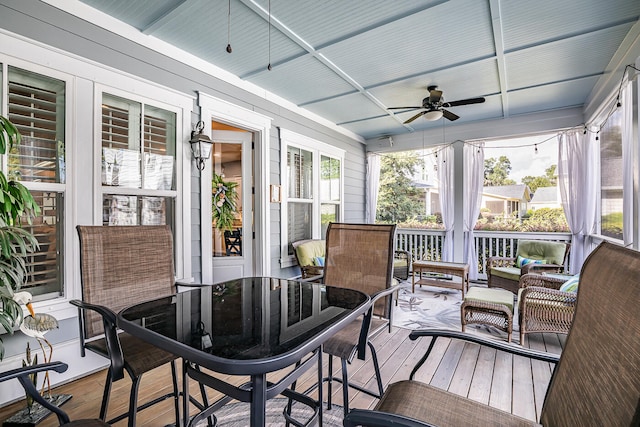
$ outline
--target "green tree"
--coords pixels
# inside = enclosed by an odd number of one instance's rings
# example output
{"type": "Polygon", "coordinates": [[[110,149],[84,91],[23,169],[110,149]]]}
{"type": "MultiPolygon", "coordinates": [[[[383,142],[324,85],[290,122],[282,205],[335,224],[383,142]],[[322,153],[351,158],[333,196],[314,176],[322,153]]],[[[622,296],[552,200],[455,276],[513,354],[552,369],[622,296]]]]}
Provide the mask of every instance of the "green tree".
{"type": "Polygon", "coordinates": [[[492,157],[484,160],[484,186],[493,186],[512,185],[517,183],[512,179],[508,178],[510,172],[512,168],[509,158],[506,156],[501,156],[497,159],[492,157]]]}
{"type": "Polygon", "coordinates": [[[378,197],[376,220],[380,222],[393,223],[402,222],[423,214],[425,209],[423,192],[412,185],[413,177],[424,160],[415,152],[404,152],[385,155],[381,160],[380,187],[378,197]]]}
{"type": "Polygon", "coordinates": [[[555,187],[557,183],[557,176],[556,171],[557,165],[554,164],[545,169],[545,175],[539,176],[526,176],[522,178],[522,184],[528,185],[531,191],[535,193],[536,189],[542,187],[555,187]]]}

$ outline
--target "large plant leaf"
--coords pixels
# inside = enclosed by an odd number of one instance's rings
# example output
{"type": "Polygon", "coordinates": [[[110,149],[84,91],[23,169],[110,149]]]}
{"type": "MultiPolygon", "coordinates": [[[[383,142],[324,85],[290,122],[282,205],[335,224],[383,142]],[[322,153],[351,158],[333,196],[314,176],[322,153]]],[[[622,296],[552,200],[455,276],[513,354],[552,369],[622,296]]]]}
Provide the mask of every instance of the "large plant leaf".
{"type": "Polygon", "coordinates": [[[0,154],[6,154],[14,145],[18,145],[21,140],[21,135],[15,125],[10,121],[6,117],[0,116],[0,154]]]}

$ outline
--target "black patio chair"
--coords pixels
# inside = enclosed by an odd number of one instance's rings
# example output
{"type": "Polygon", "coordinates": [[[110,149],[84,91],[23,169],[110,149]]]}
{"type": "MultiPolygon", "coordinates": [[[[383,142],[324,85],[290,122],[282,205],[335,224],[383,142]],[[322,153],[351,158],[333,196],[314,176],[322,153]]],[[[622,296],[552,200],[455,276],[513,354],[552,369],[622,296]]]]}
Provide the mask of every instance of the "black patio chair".
{"type": "Polygon", "coordinates": [[[332,381],[342,382],[344,412],[348,414],[349,408],[348,388],[351,387],[374,397],[380,397],[384,391],[375,347],[370,339],[387,328],[391,332],[391,320],[393,293],[396,289],[392,284],[392,273],[393,267],[395,224],[361,224],[329,223],[326,239],[326,255],[323,280],[325,284],[335,286],[359,290],[371,296],[371,304],[366,314],[337,333],[324,344],[323,351],[329,355],[328,372],[328,407],[331,409],[332,381]],[[349,382],[347,366],[357,354],[359,359],[364,360],[367,346],[370,350],[378,389],[374,391],[349,382]],[[333,356],[341,359],[342,377],[333,377],[333,356]]]}
{"type": "Polygon", "coordinates": [[[135,426],[136,412],[168,398],[173,398],[177,426],[180,420],[179,407],[179,395],[176,370],[176,356],[126,333],[119,333],[116,321],[116,313],[130,305],[153,298],[172,295],[176,292],[173,263],[173,238],[168,226],[77,226],[80,242],[82,293],[82,300],[73,300],[69,302],[79,308],[81,356],[85,356],[85,350],[90,350],[110,360],[100,412],[100,419],[106,420],[112,382],[123,379],[125,370],[132,381],[128,411],[111,419],[109,424],[127,418],[129,427],[135,426]],[[167,363],[171,363],[172,381],[172,391],[138,406],[138,390],[143,374],[167,363]]]}

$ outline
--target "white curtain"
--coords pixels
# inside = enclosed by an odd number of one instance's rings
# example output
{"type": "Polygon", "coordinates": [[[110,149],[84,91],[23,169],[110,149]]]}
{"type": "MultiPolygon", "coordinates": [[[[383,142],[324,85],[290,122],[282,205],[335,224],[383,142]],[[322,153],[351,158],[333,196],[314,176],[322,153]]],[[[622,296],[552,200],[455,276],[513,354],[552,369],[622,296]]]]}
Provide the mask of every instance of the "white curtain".
{"type": "Polygon", "coordinates": [[[375,223],[376,215],[379,186],[380,172],[380,156],[375,153],[369,152],[367,154],[366,177],[366,202],[365,219],[366,223],[375,223]]]}
{"type": "Polygon", "coordinates": [[[593,230],[595,218],[597,192],[595,162],[597,149],[594,138],[591,134],[585,135],[577,130],[559,135],[558,172],[558,183],[561,199],[567,222],[572,234],[572,244],[570,257],[569,272],[575,274],[579,272],[586,256],[587,237],[593,230]]]}
{"type": "Polygon", "coordinates": [[[633,201],[634,197],[633,178],[633,105],[632,86],[626,77],[624,87],[621,93],[621,124],[623,175],[623,239],[625,247],[634,243],[633,234],[633,201]]]}
{"type": "Polygon", "coordinates": [[[438,150],[438,163],[439,197],[441,208],[442,218],[444,226],[445,234],[442,250],[442,260],[451,262],[453,259],[453,240],[454,206],[454,150],[452,145],[448,145],[438,150]]]}
{"type": "Polygon", "coordinates": [[[465,236],[464,259],[469,265],[469,276],[470,280],[477,280],[478,276],[478,261],[474,235],[473,231],[477,221],[480,211],[484,177],[484,142],[464,145],[464,199],[463,203],[464,207],[464,228],[465,236]]]}

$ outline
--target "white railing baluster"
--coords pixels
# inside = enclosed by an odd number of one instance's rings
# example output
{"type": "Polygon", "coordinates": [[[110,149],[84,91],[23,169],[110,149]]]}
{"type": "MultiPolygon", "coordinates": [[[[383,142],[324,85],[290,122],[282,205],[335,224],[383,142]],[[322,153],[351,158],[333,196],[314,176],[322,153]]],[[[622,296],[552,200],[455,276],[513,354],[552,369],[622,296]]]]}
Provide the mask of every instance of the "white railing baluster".
{"type": "MultiPolygon", "coordinates": [[[[508,232],[492,231],[484,231],[476,230],[474,233],[479,262],[479,279],[486,279],[485,269],[487,258],[492,256],[511,257],[515,256],[518,240],[539,240],[558,241],[571,243],[571,233],[508,232]]],[[[396,238],[396,248],[410,252],[414,260],[441,260],[441,250],[445,234],[443,230],[431,230],[398,228],[396,238]]],[[[567,266],[569,261],[567,258],[567,266]]]]}

